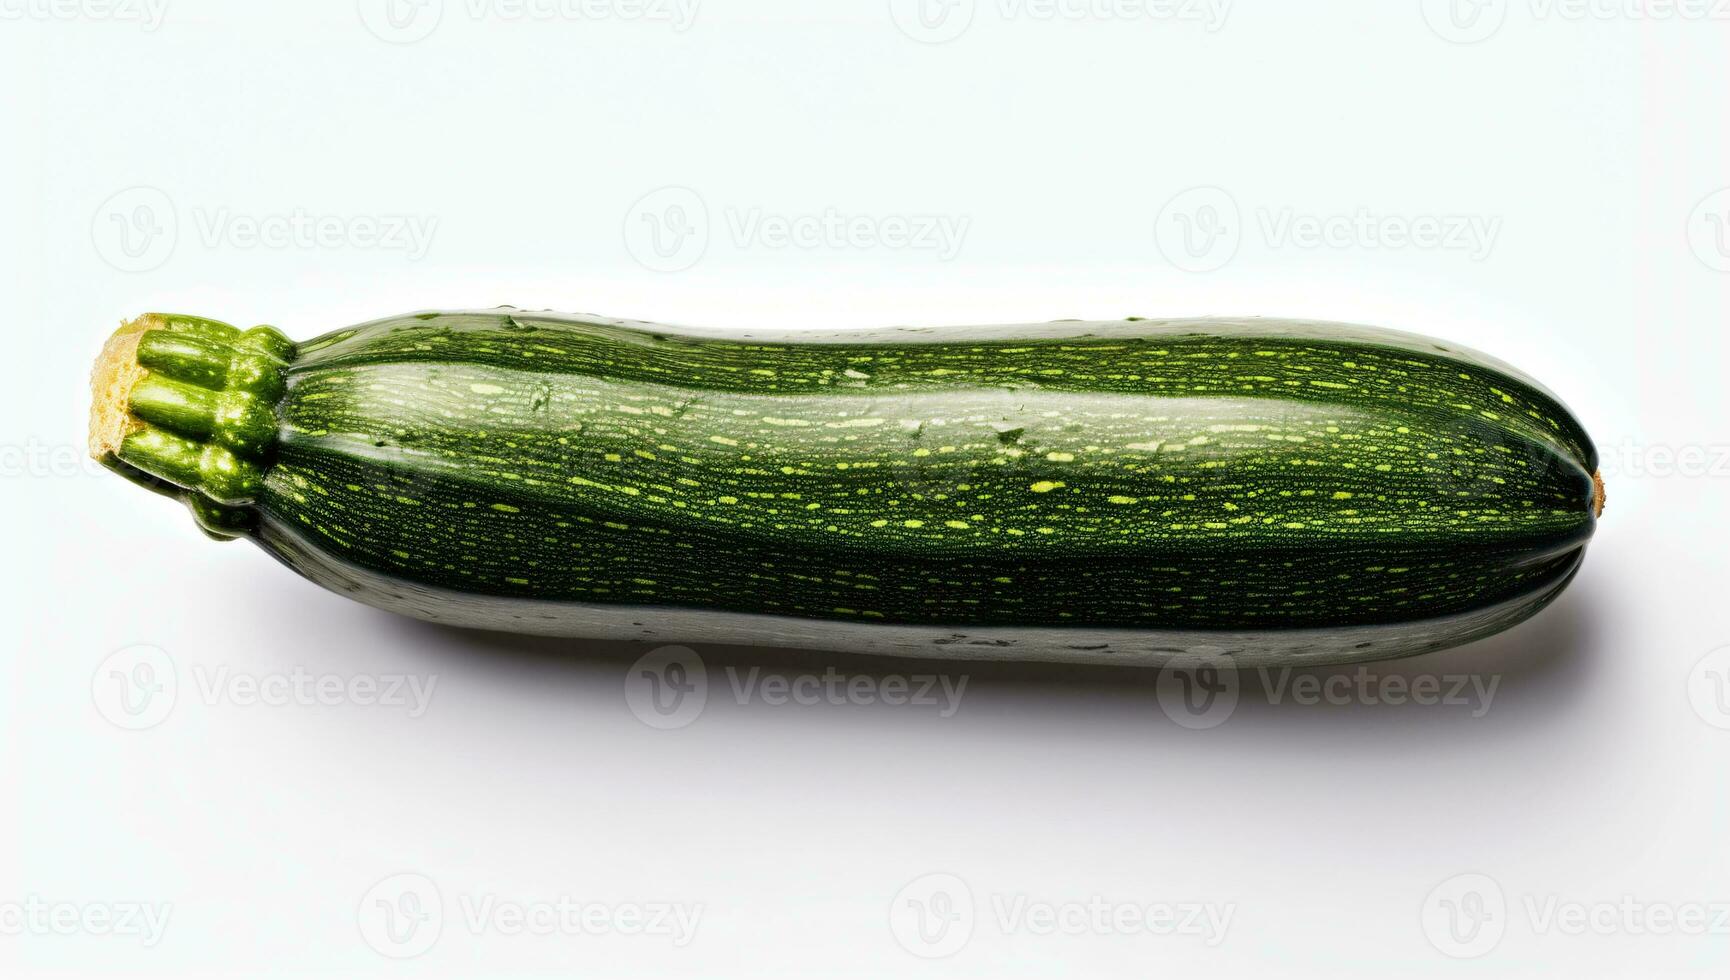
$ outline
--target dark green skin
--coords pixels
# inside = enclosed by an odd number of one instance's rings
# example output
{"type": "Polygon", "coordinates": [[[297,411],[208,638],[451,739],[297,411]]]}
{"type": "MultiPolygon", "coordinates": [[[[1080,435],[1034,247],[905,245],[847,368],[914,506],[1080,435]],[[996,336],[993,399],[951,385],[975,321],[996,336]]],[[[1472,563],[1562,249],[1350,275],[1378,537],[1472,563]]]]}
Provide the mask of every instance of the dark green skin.
{"type": "Polygon", "coordinates": [[[1574,572],[1594,528],[1592,443],[1568,410],[1533,382],[1484,357],[1404,334],[1273,321],[1085,324],[1023,331],[905,331],[866,339],[733,340],[641,324],[506,311],[412,314],[341,331],[291,348],[258,331],[227,334],[186,317],[147,335],[139,357],[153,372],[134,394],[133,411],[151,427],[127,439],[118,463],[133,475],[187,490],[212,533],[251,535],[293,565],[346,566],[407,588],[602,606],[679,608],[885,624],[1259,631],[1401,623],[1471,612],[1531,597],[1533,610],[1574,572]],[[203,337],[236,359],[275,356],[281,378],[217,375],[181,333],[203,337]],[[164,382],[227,397],[227,417],[164,382]],[[188,456],[220,444],[236,465],[188,456]],[[261,434],[257,405],[275,415],[261,434]]]}

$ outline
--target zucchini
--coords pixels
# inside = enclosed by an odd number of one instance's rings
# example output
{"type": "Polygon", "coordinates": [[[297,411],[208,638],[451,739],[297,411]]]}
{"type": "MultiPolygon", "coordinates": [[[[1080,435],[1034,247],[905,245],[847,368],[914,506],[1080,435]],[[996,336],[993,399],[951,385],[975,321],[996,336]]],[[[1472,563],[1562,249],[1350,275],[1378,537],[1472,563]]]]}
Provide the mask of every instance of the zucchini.
{"type": "Polygon", "coordinates": [[[1223,655],[1240,664],[1345,662],[1423,652],[1497,632],[1542,609],[1576,573],[1604,502],[1592,440],[1560,400],[1510,366],[1451,344],[1393,331],[1300,320],[1148,320],[824,334],[721,334],[638,322],[501,309],[394,316],[295,344],[269,326],[242,331],[211,319],[153,313],[126,324],[108,342],[93,379],[92,454],[130,480],[183,500],[213,537],[248,537],[312,581],[384,609],[450,624],[556,635],[778,645],[931,656],[1156,664],[1223,655]]]}

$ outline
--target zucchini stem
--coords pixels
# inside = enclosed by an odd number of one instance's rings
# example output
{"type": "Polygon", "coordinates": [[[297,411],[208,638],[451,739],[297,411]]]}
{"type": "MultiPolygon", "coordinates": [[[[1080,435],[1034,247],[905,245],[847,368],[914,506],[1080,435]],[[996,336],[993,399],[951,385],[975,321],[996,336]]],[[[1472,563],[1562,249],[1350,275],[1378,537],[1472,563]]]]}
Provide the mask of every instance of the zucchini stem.
{"type": "Polygon", "coordinates": [[[244,514],[223,510],[246,508],[257,497],[278,431],[276,405],[286,389],[282,368],[294,355],[293,343],[272,327],[260,326],[244,332],[218,321],[177,315],[149,314],[122,325],[107,343],[93,373],[90,443],[91,456],[108,465],[120,464],[180,489],[204,525],[229,533],[248,522],[244,514]]]}

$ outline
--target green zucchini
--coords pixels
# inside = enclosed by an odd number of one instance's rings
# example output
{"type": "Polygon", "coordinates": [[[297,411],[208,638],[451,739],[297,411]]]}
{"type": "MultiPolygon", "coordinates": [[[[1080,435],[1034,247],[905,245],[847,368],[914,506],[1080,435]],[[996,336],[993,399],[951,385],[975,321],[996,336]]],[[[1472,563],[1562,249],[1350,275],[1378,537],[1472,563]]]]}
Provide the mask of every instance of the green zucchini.
{"type": "Polygon", "coordinates": [[[1339,662],[1417,653],[1470,640],[1516,624],[1554,599],[1578,569],[1604,500],[1593,444],[1558,398],[1504,363],[1441,341],[1367,327],[1281,320],[1147,320],[823,334],[720,333],[505,308],[394,316],[295,344],[269,326],[243,331],[209,319],[153,313],[123,326],[107,345],[93,381],[92,454],[133,481],[184,500],[211,535],[249,538],[311,580],[384,609],[462,626],[601,638],[780,645],[936,656],[1160,664],[1205,655],[1247,664],[1339,662]]]}

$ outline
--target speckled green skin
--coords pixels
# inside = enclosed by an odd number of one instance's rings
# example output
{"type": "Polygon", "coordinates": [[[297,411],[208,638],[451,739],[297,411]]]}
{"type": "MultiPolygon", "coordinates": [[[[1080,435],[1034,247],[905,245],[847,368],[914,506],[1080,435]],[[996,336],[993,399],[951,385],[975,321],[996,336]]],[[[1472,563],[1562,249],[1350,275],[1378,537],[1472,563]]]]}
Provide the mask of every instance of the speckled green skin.
{"type": "Polygon", "coordinates": [[[1533,610],[1574,573],[1592,531],[1593,446],[1559,401],[1508,367],[1434,341],[1391,332],[1276,321],[1084,324],[750,340],[616,321],[502,310],[393,317],[287,348],[236,333],[226,341],[240,355],[270,357],[283,388],[273,401],[271,371],[213,380],[160,357],[133,410],[184,451],[121,453],[122,463],[178,487],[204,488],[200,519],[212,533],[250,534],[304,572],[307,554],[415,589],[602,606],[679,608],[885,624],[1273,631],[1397,623],[1476,611],[1530,596],[1533,610]],[[161,387],[164,382],[232,393],[227,425],[204,423],[222,413],[161,387]],[[242,464],[240,476],[184,458],[198,445],[216,445],[242,464]],[[256,404],[273,403],[278,423],[261,441],[256,404]]]}

